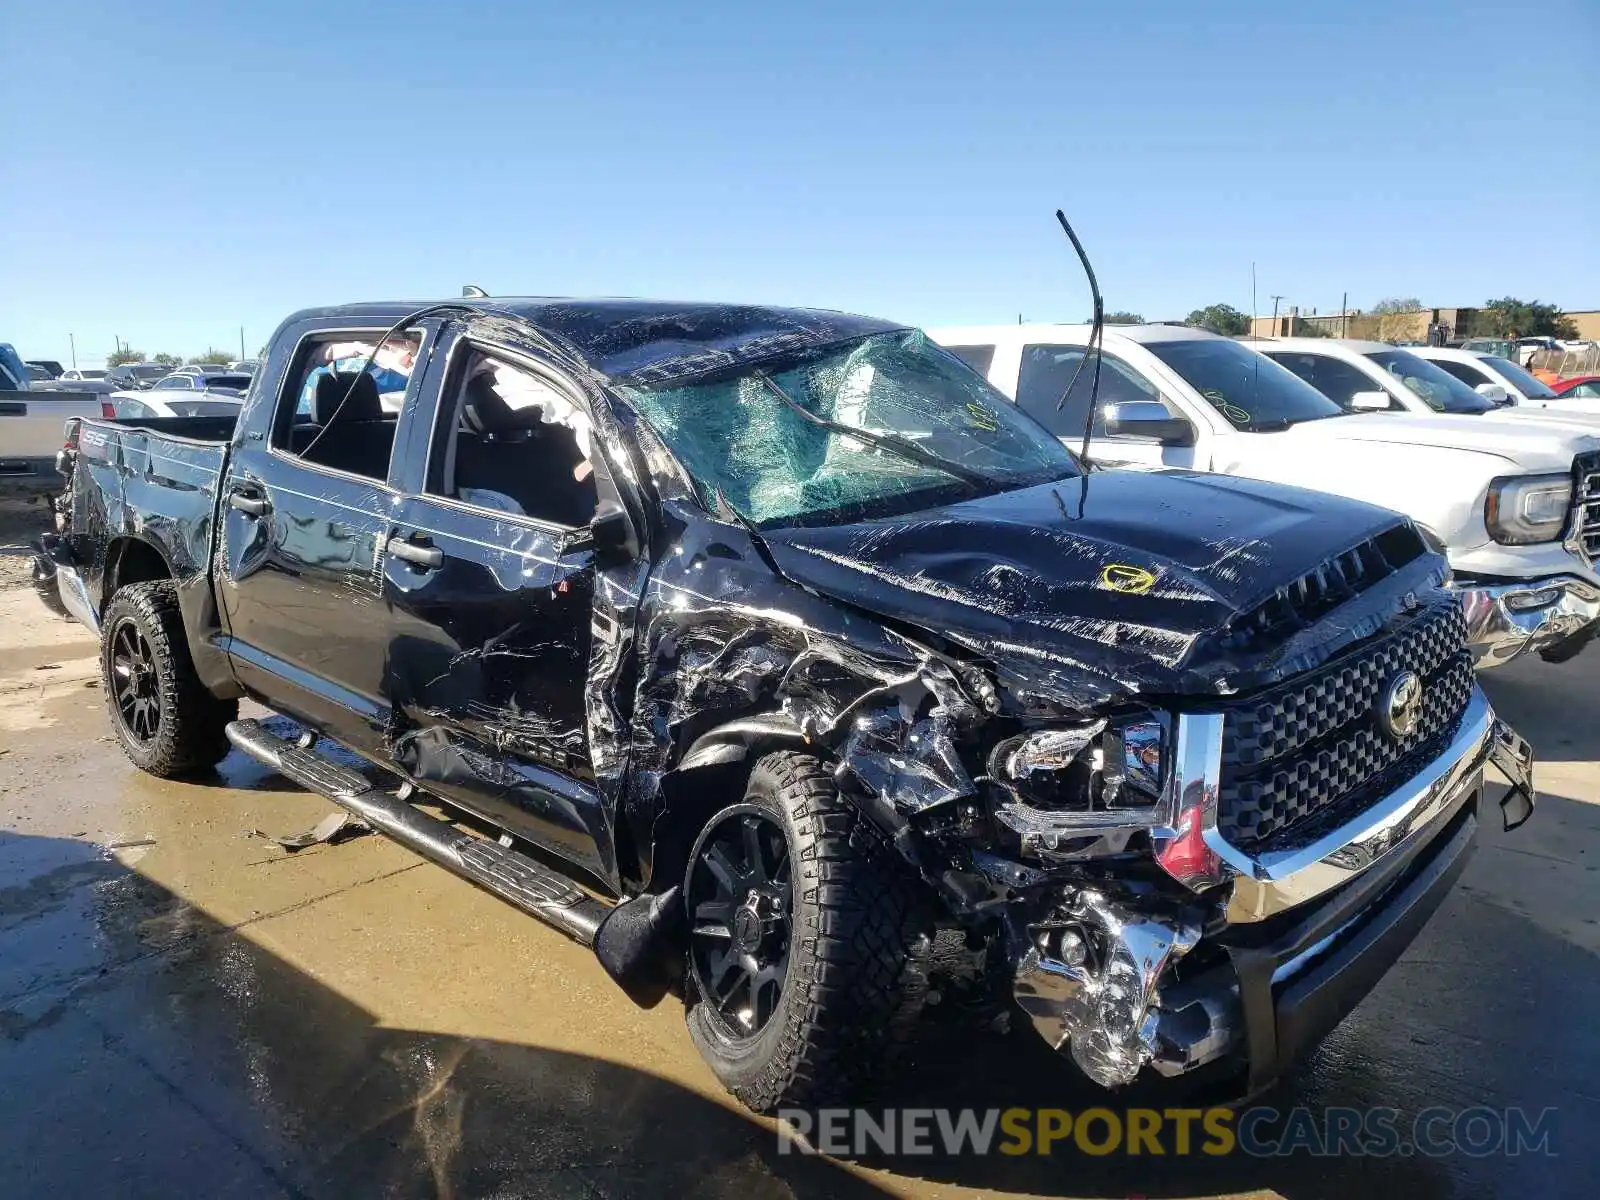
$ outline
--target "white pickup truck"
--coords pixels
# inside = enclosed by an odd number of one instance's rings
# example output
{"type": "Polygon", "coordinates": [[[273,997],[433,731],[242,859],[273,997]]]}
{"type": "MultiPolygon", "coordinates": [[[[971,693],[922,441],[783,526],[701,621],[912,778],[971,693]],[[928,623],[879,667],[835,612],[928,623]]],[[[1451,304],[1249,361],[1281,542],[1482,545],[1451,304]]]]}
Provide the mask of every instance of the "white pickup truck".
{"type": "Polygon", "coordinates": [[[1292,371],[1348,411],[1381,411],[1480,416],[1493,421],[1564,423],[1578,433],[1600,431],[1600,401],[1578,399],[1562,401],[1536,379],[1505,359],[1493,360],[1509,370],[1525,375],[1533,390],[1547,392],[1553,403],[1510,390],[1509,379],[1484,371],[1470,383],[1460,372],[1462,364],[1454,359],[1441,361],[1439,355],[1459,356],[1469,361],[1479,356],[1449,349],[1403,348],[1379,342],[1350,339],[1276,338],[1249,342],[1252,347],[1292,371]]]}
{"type": "Polygon", "coordinates": [[[98,395],[69,391],[48,391],[25,387],[17,388],[0,388],[0,496],[29,496],[62,491],[63,483],[55,468],[56,455],[63,445],[63,431],[66,420],[71,417],[100,417],[107,414],[98,395]]]}
{"type": "MultiPolygon", "coordinates": [[[[1406,513],[1445,550],[1451,563],[1479,666],[1498,665],[1531,650],[1554,662],[1572,657],[1600,630],[1600,577],[1592,563],[1600,554],[1600,437],[1558,421],[1512,421],[1433,413],[1347,412],[1312,386],[1246,344],[1183,326],[1106,327],[1089,457],[1100,466],[1191,469],[1277,481],[1366,500],[1406,513]]],[[[989,381],[1071,446],[1082,442],[1090,403],[1093,358],[1072,383],[1088,342],[1089,326],[1020,324],[932,330],[932,337],[987,376],[989,381]]]]}

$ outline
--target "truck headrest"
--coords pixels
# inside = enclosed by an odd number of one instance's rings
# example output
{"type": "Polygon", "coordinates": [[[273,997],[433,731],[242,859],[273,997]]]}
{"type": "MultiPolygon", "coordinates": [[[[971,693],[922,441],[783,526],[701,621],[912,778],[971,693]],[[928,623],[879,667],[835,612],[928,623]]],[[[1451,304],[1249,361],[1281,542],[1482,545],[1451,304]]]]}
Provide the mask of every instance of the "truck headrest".
{"type": "Polygon", "coordinates": [[[312,404],[312,421],[325,427],[332,422],[337,410],[339,423],[382,419],[383,413],[376,381],[368,373],[330,372],[318,378],[312,404]],[[348,392],[349,400],[339,409],[348,392]]]}

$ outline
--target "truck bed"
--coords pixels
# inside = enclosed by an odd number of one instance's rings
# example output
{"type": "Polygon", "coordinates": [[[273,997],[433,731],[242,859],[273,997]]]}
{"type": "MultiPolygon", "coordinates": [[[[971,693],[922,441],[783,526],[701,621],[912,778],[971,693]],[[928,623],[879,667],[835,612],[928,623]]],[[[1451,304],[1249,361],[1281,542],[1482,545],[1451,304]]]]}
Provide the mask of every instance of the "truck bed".
{"type": "MultiPolygon", "coordinates": [[[[135,537],[157,550],[182,590],[194,585],[204,590],[218,485],[236,419],[232,417],[159,418],[131,421],[96,418],[78,423],[77,448],[67,509],[73,560],[93,609],[98,610],[107,547],[124,537],[135,537]]],[[[63,598],[82,620],[85,615],[76,611],[64,587],[63,598]]]]}

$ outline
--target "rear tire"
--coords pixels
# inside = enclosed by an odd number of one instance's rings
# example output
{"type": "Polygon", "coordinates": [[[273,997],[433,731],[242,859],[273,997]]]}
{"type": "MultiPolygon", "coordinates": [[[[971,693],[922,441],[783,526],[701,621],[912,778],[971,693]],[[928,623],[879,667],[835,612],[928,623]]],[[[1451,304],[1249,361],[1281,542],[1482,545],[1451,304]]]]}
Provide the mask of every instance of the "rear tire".
{"type": "Polygon", "coordinates": [[[113,727],[127,757],[141,770],[164,779],[187,776],[209,771],[229,752],[224,727],[237,717],[237,701],[216,699],[201,685],[190,658],[174,582],[164,580],[130,585],[119,590],[108,605],[102,623],[102,682],[113,727]]]}
{"type": "Polygon", "coordinates": [[[691,935],[687,980],[689,1032],[698,1049],[724,1086],[752,1111],[769,1112],[784,1106],[816,1106],[857,1098],[890,1062],[916,1022],[927,992],[926,961],[931,945],[931,905],[924,886],[871,820],[838,793],[829,770],[813,756],[783,751],[760,759],[751,772],[744,800],[712,816],[691,854],[685,891],[691,935]],[[738,845],[752,825],[768,869],[753,874],[784,877],[757,881],[739,870],[738,845]],[[763,968],[740,982],[736,966],[723,971],[725,949],[757,948],[750,964],[763,968]],[[781,956],[783,967],[776,996],[772,994],[771,969],[781,956]],[[708,931],[721,921],[728,925],[728,936],[708,931]],[[729,912],[724,895],[730,890],[737,905],[729,912]],[[720,870],[712,863],[718,845],[722,847],[720,870]],[[731,874],[733,887],[720,885],[731,874]]]}

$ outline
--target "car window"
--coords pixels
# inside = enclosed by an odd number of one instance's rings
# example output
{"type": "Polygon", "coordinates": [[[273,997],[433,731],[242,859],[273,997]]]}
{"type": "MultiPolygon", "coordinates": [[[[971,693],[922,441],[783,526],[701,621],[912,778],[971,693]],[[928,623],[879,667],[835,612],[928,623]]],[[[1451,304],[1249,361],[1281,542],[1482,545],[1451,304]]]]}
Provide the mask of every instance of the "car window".
{"type": "Polygon", "coordinates": [[[1500,378],[1494,381],[1510,385],[1514,390],[1531,399],[1552,399],[1555,394],[1550,387],[1517,363],[1505,359],[1495,358],[1481,361],[1486,368],[1500,378]]]}
{"type": "Polygon", "coordinates": [[[567,393],[528,368],[471,344],[458,351],[445,384],[425,491],[485,509],[528,517],[570,529],[592,521],[597,502],[591,455],[591,429],[587,410],[567,393]]]}
{"type": "Polygon", "coordinates": [[[406,331],[387,341],[366,373],[361,370],[384,330],[353,334],[345,331],[303,338],[285,376],[274,419],[271,446],[276,450],[320,466],[379,481],[387,480],[401,403],[420,347],[421,331],[406,331]],[[383,401],[385,387],[397,397],[390,406],[383,401]]]}
{"type": "Polygon", "coordinates": [[[1382,367],[1424,401],[1435,412],[1458,414],[1479,414],[1491,411],[1497,406],[1457,378],[1437,368],[1435,364],[1405,350],[1372,351],[1364,356],[1382,367]]]}
{"type": "Polygon", "coordinates": [[[949,346],[945,348],[964,362],[975,371],[987,377],[992,363],[995,347],[991,345],[971,345],[969,346],[949,346]]]}
{"type": "Polygon", "coordinates": [[[1146,348],[1185,381],[1235,428],[1251,431],[1272,431],[1307,421],[1344,416],[1344,409],[1273,360],[1238,342],[1223,338],[1208,337],[1146,343],[1146,348]]]}
{"type": "Polygon", "coordinates": [[[136,400],[124,398],[116,400],[114,410],[117,419],[143,419],[153,415],[153,410],[148,405],[136,400]]]}
{"type": "MultiPolygon", "coordinates": [[[[1278,350],[1265,351],[1269,358],[1282,365],[1347,411],[1355,411],[1352,398],[1357,392],[1383,392],[1382,385],[1368,376],[1357,367],[1325,354],[1278,350]]],[[[1390,395],[1388,402],[1388,410],[1402,410],[1403,406],[1390,395]]]]}
{"type": "Polygon", "coordinates": [[[157,381],[153,386],[155,390],[186,390],[190,386],[187,377],[174,375],[157,381]]]}
{"type": "Polygon", "coordinates": [[[1104,405],[1143,400],[1161,404],[1173,418],[1182,416],[1141,373],[1117,356],[1109,353],[1102,356],[1097,393],[1095,387],[1093,358],[1078,372],[1086,351],[1082,345],[1038,344],[1024,346],[1017,390],[1017,404],[1058,437],[1073,441],[1081,439],[1092,394],[1096,402],[1093,436],[1105,436],[1104,405]],[[1064,403],[1059,402],[1076,372],[1077,379],[1064,403]]]}
{"type": "Polygon", "coordinates": [[[1591,381],[1578,384],[1565,392],[1561,393],[1561,398],[1600,398],[1600,382],[1591,381]]]}
{"type": "Polygon", "coordinates": [[[1475,388],[1483,383],[1500,382],[1490,378],[1487,372],[1472,364],[1455,360],[1441,359],[1429,359],[1435,366],[1469,386],[1475,388]]]}

